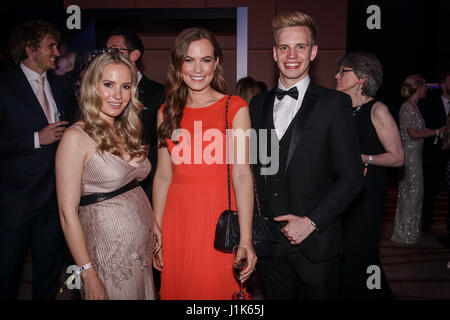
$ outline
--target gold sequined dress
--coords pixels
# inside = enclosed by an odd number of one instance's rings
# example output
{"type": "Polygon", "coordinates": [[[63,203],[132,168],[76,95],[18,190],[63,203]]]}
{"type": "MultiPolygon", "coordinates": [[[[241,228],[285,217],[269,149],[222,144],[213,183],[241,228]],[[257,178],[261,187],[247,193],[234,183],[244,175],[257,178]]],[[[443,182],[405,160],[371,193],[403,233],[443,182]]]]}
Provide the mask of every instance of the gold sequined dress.
{"type": "Polygon", "coordinates": [[[400,124],[399,128],[405,156],[405,163],[402,169],[402,176],[398,185],[398,194],[396,211],[393,232],[391,240],[398,243],[407,244],[414,244],[420,242],[420,232],[423,197],[424,188],[423,181],[422,159],[423,139],[412,139],[407,132],[408,127],[418,131],[423,131],[425,128],[425,122],[417,106],[412,103],[407,101],[401,107],[399,113],[399,120],[400,124]]]}

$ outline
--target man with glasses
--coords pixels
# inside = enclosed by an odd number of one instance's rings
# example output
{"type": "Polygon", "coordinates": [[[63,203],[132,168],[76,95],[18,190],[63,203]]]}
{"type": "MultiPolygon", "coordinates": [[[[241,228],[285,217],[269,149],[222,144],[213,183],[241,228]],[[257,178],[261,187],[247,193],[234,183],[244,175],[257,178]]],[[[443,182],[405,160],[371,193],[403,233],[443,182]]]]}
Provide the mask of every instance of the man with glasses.
{"type": "Polygon", "coordinates": [[[138,100],[144,105],[141,119],[143,123],[143,135],[144,141],[150,145],[150,148],[148,157],[151,163],[152,168],[148,177],[140,183],[142,187],[151,201],[153,179],[157,163],[157,131],[156,120],[157,112],[165,100],[165,87],[161,84],[150,79],[143,75],[139,69],[139,65],[144,52],[144,47],[141,40],[136,34],[120,29],[115,29],[110,33],[106,43],[106,47],[118,48],[124,55],[128,57],[137,71],[139,80],[138,86],[139,94],[138,100]]]}
{"type": "Polygon", "coordinates": [[[56,69],[56,60],[59,56],[58,46],[60,34],[50,22],[34,21],[16,27],[11,37],[11,54],[17,66],[0,76],[0,299],[16,299],[24,263],[30,247],[32,255],[32,299],[55,299],[62,267],[63,241],[57,205],[55,186],[55,171],[54,160],[57,147],[67,125],[74,120],[78,107],[76,98],[69,80],[50,72],[56,69]]]}

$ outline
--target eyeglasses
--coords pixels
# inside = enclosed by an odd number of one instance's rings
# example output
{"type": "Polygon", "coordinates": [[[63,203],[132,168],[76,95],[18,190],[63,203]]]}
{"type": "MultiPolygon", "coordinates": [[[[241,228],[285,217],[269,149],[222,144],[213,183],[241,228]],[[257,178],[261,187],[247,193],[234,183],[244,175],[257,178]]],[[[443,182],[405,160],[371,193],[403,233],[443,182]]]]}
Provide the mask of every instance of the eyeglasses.
{"type": "Polygon", "coordinates": [[[112,47],[108,47],[108,49],[114,49],[122,51],[130,52],[131,50],[126,48],[112,47]]]}
{"type": "Polygon", "coordinates": [[[351,72],[355,70],[352,69],[341,69],[343,70],[338,70],[336,74],[338,74],[342,77],[343,76],[345,72],[351,72]]]}

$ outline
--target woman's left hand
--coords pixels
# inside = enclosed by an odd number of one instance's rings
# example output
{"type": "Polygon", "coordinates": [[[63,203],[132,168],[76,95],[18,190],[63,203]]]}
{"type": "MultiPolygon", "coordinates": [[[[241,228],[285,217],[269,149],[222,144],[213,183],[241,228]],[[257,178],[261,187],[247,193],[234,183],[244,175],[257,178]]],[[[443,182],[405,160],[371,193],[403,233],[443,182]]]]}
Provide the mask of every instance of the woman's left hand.
{"type": "Polygon", "coordinates": [[[159,252],[162,246],[162,234],[158,225],[156,221],[154,222],[153,233],[153,249],[155,254],[159,252]]]}
{"type": "MultiPolygon", "coordinates": [[[[244,282],[248,279],[255,269],[257,261],[257,257],[253,248],[252,245],[240,244],[239,243],[239,247],[244,248],[245,248],[247,257],[247,266],[241,273],[240,281],[244,282]]],[[[239,257],[237,255],[236,260],[239,260],[239,257]]]]}

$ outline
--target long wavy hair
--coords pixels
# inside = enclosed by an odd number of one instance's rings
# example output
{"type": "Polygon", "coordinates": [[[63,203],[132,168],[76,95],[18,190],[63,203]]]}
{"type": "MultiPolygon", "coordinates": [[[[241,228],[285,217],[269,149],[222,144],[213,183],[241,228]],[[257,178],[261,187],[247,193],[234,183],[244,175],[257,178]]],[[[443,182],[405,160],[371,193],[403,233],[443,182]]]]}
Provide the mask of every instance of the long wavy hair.
{"type": "Polygon", "coordinates": [[[211,31],[201,28],[193,27],[184,30],[178,35],[171,50],[167,84],[167,89],[166,102],[163,114],[165,118],[158,129],[159,147],[167,147],[166,139],[170,139],[173,131],[180,128],[180,123],[183,115],[183,111],[187,101],[188,95],[188,88],[183,79],[181,70],[189,48],[190,44],[194,41],[205,39],[209,41],[212,45],[214,50],[214,58],[218,62],[215,69],[213,78],[210,85],[214,90],[225,94],[228,90],[228,86],[224,77],[221,65],[223,61],[223,56],[222,51],[217,41],[211,31]]]}
{"type": "Polygon", "coordinates": [[[81,119],[84,123],[83,129],[97,144],[97,150],[110,152],[115,155],[120,156],[121,152],[116,140],[114,138],[115,136],[121,138],[123,142],[122,149],[130,155],[130,160],[136,157],[146,156],[148,152],[148,146],[142,145],[142,125],[139,115],[144,106],[137,99],[138,95],[137,90],[138,76],[131,62],[121,52],[106,52],[99,55],[92,61],[88,67],[81,86],[80,97],[81,119]],[[102,100],[97,89],[102,77],[103,69],[110,64],[123,64],[130,70],[132,78],[132,91],[131,98],[128,104],[121,114],[115,118],[113,128],[99,116],[102,106],[102,100]]]}

